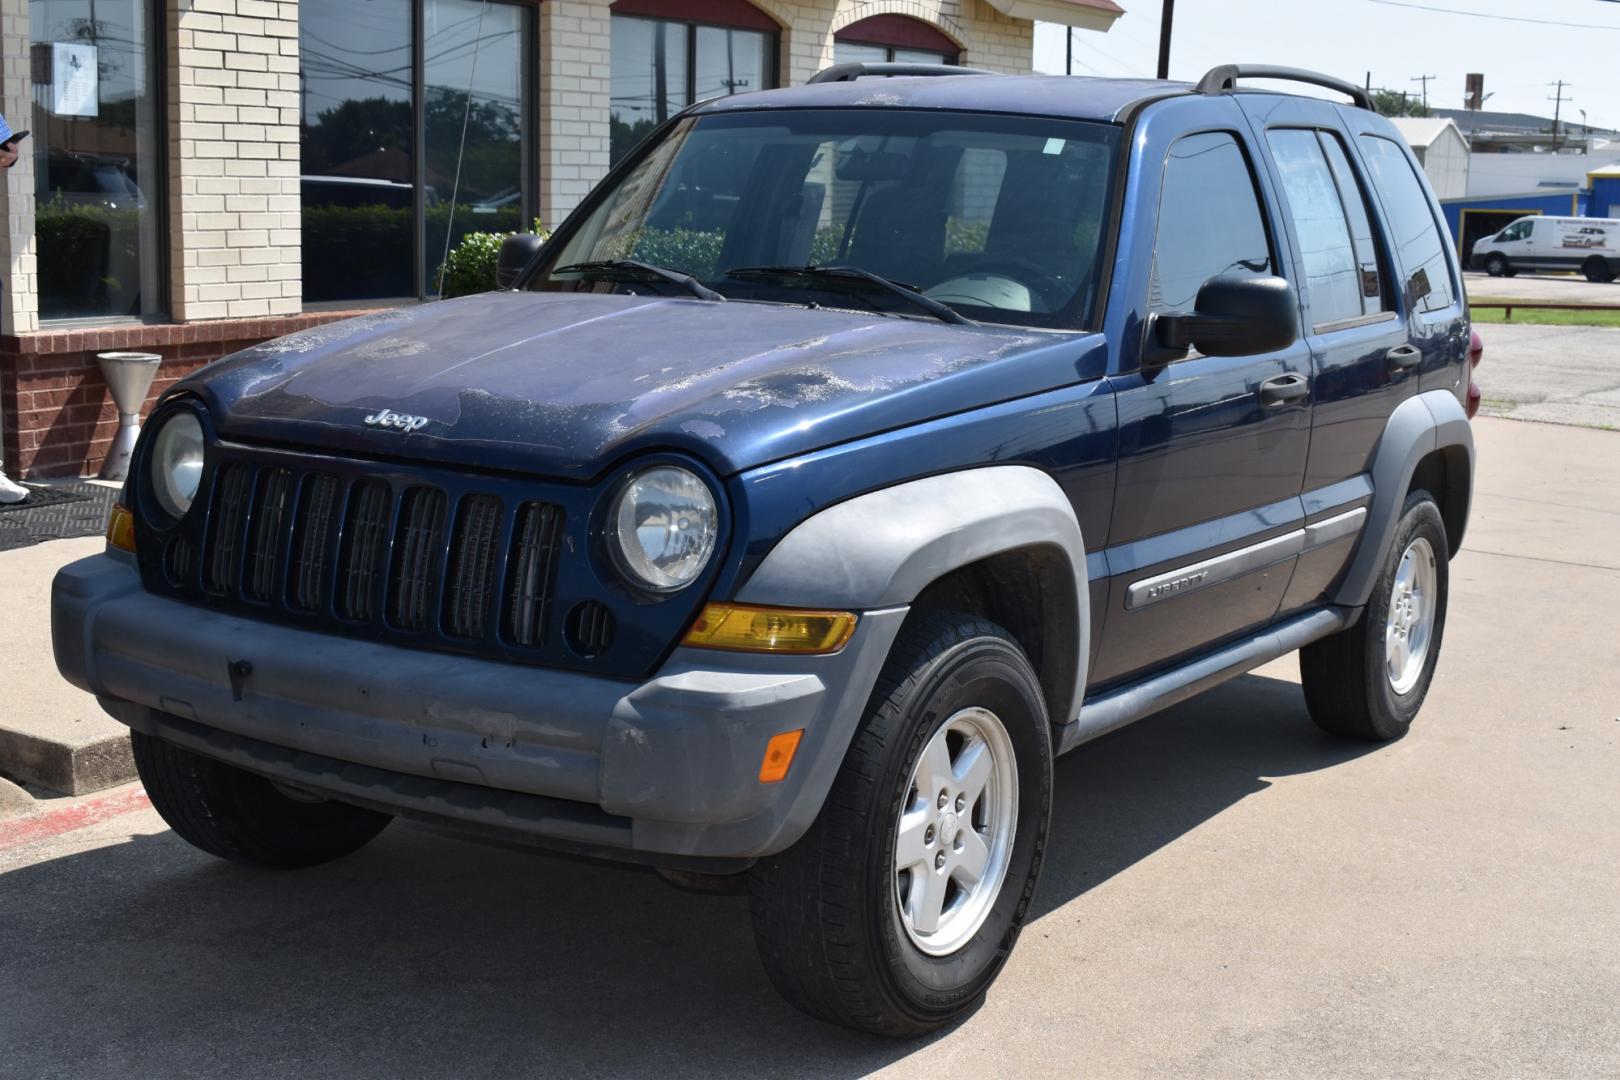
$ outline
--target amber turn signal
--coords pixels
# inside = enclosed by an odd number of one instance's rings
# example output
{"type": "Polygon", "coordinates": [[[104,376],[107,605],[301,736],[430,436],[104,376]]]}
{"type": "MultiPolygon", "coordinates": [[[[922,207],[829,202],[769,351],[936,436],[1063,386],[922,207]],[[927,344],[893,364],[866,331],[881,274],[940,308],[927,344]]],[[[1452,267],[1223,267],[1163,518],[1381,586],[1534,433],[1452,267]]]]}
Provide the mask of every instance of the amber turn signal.
{"type": "Polygon", "coordinates": [[[764,783],[776,783],[785,779],[804,732],[802,728],[773,735],[766,748],[759,773],[759,782],[764,783]]]}
{"type": "Polygon", "coordinates": [[[111,508],[106,531],[106,541],[110,547],[133,553],[136,551],[136,542],[133,515],[129,508],[116,504],[111,508]]]}
{"type": "Polygon", "coordinates": [[[681,643],[688,646],[738,651],[819,654],[835,653],[847,643],[854,631],[857,618],[854,613],[765,607],[734,604],[708,604],[702,610],[681,643]]]}

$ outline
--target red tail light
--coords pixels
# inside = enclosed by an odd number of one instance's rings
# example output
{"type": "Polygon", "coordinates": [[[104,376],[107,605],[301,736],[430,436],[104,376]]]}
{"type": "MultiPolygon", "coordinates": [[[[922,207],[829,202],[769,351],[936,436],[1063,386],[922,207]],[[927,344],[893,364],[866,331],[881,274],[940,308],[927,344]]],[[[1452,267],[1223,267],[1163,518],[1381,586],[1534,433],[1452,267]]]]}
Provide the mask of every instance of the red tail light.
{"type": "Polygon", "coordinates": [[[1466,415],[1471,419],[1476,415],[1480,407],[1482,395],[1481,389],[1473,377],[1474,373],[1481,361],[1483,354],[1483,343],[1476,329],[1470,331],[1470,342],[1467,355],[1469,363],[1469,382],[1466,403],[1466,415]]]}

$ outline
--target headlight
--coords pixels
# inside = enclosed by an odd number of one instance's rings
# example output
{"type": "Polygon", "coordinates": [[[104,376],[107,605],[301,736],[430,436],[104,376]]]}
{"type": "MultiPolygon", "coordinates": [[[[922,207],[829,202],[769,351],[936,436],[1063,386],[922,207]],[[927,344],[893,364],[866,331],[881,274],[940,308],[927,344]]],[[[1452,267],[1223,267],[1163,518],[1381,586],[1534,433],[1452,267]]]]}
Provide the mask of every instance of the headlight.
{"type": "Polygon", "coordinates": [[[615,554],[622,570],[639,585],[657,591],[674,591],[689,585],[702,571],[713,553],[718,527],[717,507],[708,486],[694,473],[680,467],[660,466],[632,475],[618,495],[611,512],[615,554]]]}
{"type": "Polygon", "coordinates": [[[196,416],[187,410],[175,412],[163,424],[155,438],[150,455],[149,477],[153,493],[160,507],[175,520],[183,517],[190,508],[198,488],[204,461],[204,441],[202,428],[196,416]]]}

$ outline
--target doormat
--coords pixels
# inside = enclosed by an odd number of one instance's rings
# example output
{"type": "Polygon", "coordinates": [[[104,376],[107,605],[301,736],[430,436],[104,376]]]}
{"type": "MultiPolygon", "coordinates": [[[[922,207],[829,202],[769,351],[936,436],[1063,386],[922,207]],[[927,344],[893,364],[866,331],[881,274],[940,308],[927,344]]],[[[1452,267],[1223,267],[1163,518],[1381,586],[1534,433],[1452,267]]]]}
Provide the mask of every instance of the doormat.
{"type": "Polygon", "coordinates": [[[0,506],[0,552],[57,539],[102,535],[118,489],[77,481],[43,486],[24,484],[31,494],[20,503],[0,506]]]}

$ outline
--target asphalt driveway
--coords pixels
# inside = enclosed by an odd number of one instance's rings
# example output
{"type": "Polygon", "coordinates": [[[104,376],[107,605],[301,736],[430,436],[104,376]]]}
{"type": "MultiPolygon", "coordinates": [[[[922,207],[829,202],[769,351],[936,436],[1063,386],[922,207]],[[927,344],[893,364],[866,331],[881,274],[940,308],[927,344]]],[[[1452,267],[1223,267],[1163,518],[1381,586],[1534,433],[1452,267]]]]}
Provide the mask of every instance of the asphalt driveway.
{"type": "Polygon", "coordinates": [[[1442,666],[1421,719],[1406,740],[1379,748],[1324,737],[1305,718],[1291,657],[1060,760],[1053,842],[1033,921],[985,1006],[957,1027],[921,1044],[879,1041],[806,1020],[778,1001],[755,960],[742,899],[680,894],[650,875],[477,846],[397,825],[352,859],[300,874],[267,875],[226,865],[187,848],[129,791],[95,824],[0,847],[0,1074],[11,1076],[856,1076],[879,1070],[897,1076],[1566,1077],[1620,1074],[1620,512],[1620,434],[1486,419],[1477,425],[1482,472],[1468,541],[1456,562],[1442,666]]]}

